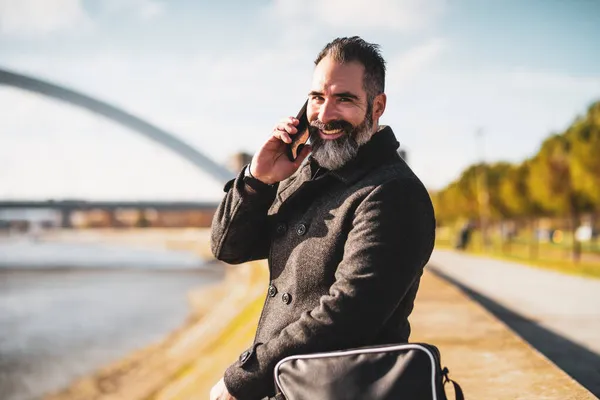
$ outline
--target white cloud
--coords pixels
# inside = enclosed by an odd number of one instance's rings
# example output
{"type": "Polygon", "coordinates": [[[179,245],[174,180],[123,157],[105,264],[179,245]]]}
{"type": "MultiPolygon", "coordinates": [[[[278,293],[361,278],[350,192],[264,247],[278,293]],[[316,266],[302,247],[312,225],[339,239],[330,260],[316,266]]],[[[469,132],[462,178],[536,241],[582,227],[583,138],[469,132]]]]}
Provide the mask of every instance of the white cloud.
{"type": "MultiPolygon", "coordinates": [[[[92,18],[86,11],[82,0],[0,0],[0,34],[11,36],[35,36],[64,31],[72,31],[84,29],[90,29],[93,25],[92,18]]],[[[103,11],[111,13],[122,13],[132,15],[143,20],[152,20],[163,14],[165,10],[165,3],[155,0],[98,0],[103,11]]]]}
{"type": "Polygon", "coordinates": [[[91,21],[85,11],[80,0],[0,0],[0,33],[5,35],[24,36],[47,34],[59,31],[86,28],[91,27],[91,21]]]}
{"type": "Polygon", "coordinates": [[[435,59],[439,56],[444,49],[446,45],[444,40],[440,38],[434,38],[418,46],[413,47],[406,52],[394,57],[389,60],[387,65],[388,77],[387,87],[386,91],[391,92],[400,89],[406,83],[423,71],[427,67],[432,64],[435,59]]]}
{"type": "Polygon", "coordinates": [[[444,8],[445,0],[273,0],[268,9],[272,16],[285,19],[301,25],[315,20],[324,25],[339,28],[349,28],[358,29],[363,28],[384,29],[394,31],[411,32],[420,30],[430,26],[433,21],[440,15],[444,8]]]}
{"type": "Polygon", "coordinates": [[[119,14],[123,13],[133,15],[144,20],[151,20],[161,15],[165,12],[165,3],[160,1],[152,0],[102,0],[102,6],[104,10],[110,13],[115,13],[119,14]]]}
{"type": "Polygon", "coordinates": [[[497,74],[506,76],[508,83],[515,87],[525,90],[540,92],[547,91],[558,92],[562,91],[569,92],[579,92],[583,91],[600,94],[600,76],[577,76],[568,74],[545,71],[535,71],[520,68],[505,72],[497,72],[497,74]]]}
{"type": "Polygon", "coordinates": [[[149,20],[153,19],[159,16],[164,13],[165,9],[164,3],[160,3],[155,1],[144,1],[139,10],[139,14],[142,19],[149,20]]]}

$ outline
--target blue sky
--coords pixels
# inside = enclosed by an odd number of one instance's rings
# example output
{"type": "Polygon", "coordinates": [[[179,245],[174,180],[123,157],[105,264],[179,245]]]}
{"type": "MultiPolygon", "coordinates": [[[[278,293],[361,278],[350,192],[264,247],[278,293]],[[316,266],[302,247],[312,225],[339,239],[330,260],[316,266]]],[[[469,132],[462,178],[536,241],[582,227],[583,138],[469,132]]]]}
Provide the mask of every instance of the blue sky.
{"type": "MultiPolygon", "coordinates": [[[[390,125],[409,154],[409,163],[429,188],[438,189],[455,179],[466,166],[481,159],[519,162],[535,153],[545,136],[564,129],[595,100],[600,99],[600,2],[593,0],[320,0],[202,1],[116,0],[0,0],[0,66],[61,83],[119,106],[170,131],[222,164],[236,151],[254,152],[268,136],[273,125],[282,117],[296,113],[309,89],[314,57],[327,42],[338,36],[358,35],[380,45],[388,64],[387,88],[388,106],[381,122],[390,125]],[[476,139],[475,131],[482,130],[484,139],[476,139]]],[[[173,199],[192,200],[219,199],[222,185],[161,147],[128,130],[79,109],[11,88],[0,87],[0,198],[173,199]]]]}

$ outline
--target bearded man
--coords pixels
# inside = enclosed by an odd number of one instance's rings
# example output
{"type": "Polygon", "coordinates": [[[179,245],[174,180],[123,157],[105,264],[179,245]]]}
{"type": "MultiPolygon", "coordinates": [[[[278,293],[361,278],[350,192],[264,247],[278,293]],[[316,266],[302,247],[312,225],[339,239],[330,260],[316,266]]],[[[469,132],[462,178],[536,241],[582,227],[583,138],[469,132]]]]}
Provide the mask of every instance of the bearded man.
{"type": "Polygon", "coordinates": [[[308,96],[307,115],[310,124],[311,146],[305,146],[294,163],[286,157],[286,149],[299,121],[294,117],[285,118],[274,129],[270,137],[236,179],[225,185],[226,194],[214,217],[210,244],[215,257],[230,264],[238,264],[252,260],[269,259],[270,282],[254,342],[224,374],[211,392],[211,400],[257,400],[275,396],[273,372],[277,362],[290,355],[345,349],[374,345],[408,342],[410,332],[408,317],[412,310],[422,272],[433,250],[435,234],[435,218],[431,200],[423,184],[397,153],[399,145],[391,127],[378,125],[386,106],[385,81],[385,63],[377,46],[357,37],[335,39],[325,46],[316,59],[311,89],[308,96]]]}

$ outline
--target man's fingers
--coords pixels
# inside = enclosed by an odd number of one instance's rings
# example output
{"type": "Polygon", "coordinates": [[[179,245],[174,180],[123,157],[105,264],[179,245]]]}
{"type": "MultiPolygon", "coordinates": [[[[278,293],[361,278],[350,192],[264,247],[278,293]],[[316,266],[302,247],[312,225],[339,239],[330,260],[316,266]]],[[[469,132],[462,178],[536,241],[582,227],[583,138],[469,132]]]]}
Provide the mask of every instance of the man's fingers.
{"type": "Polygon", "coordinates": [[[288,123],[279,123],[281,124],[277,125],[276,129],[279,130],[287,132],[293,134],[297,132],[297,128],[294,126],[288,123]]]}
{"type": "Polygon", "coordinates": [[[280,124],[286,124],[297,125],[299,122],[300,121],[296,118],[291,116],[285,118],[280,121],[280,124]]]}
{"type": "Polygon", "coordinates": [[[287,132],[283,130],[277,129],[275,131],[274,129],[273,136],[277,138],[278,138],[284,142],[289,144],[292,141],[291,138],[287,132]]]}
{"type": "Polygon", "coordinates": [[[296,134],[298,131],[295,125],[299,124],[299,120],[293,117],[288,117],[281,120],[279,124],[278,124],[273,128],[273,132],[272,136],[279,139],[288,144],[292,142],[290,135],[296,134]]]}

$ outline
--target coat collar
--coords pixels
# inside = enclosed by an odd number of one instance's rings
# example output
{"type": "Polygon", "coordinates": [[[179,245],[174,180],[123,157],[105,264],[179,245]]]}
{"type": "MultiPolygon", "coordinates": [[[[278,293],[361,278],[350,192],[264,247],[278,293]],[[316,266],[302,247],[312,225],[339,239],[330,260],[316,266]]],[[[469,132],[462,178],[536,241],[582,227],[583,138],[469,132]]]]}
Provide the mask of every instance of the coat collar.
{"type": "MultiPolygon", "coordinates": [[[[374,168],[384,163],[391,157],[397,155],[397,151],[399,144],[390,126],[382,126],[372,137],[367,143],[360,147],[357,156],[338,170],[329,171],[328,174],[348,185],[354,183],[374,168]]],[[[310,174],[311,169],[309,164],[315,165],[316,163],[311,157],[308,164],[305,168],[307,171],[302,172],[310,174]]]]}

